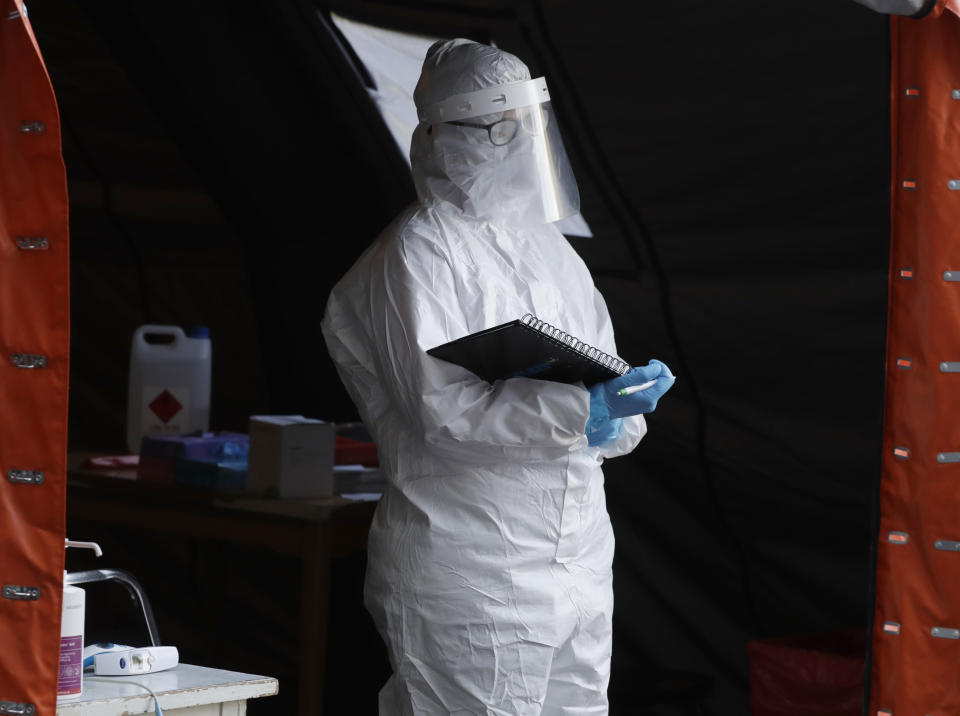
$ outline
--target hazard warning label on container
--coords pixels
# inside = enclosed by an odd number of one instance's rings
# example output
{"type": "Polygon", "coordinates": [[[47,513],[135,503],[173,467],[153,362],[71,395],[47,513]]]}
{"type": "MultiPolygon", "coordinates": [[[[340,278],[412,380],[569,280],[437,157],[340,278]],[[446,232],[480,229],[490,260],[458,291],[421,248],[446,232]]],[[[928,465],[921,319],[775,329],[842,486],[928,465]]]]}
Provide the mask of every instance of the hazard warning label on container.
{"type": "Polygon", "coordinates": [[[149,403],[150,410],[165,424],[169,422],[178,413],[183,409],[183,406],[170,391],[165,389],[149,403]]]}
{"type": "Polygon", "coordinates": [[[188,432],[188,425],[191,406],[191,394],[189,390],[178,387],[158,387],[146,387],[143,394],[145,400],[142,404],[141,423],[144,434],[155,435],[161,434],[172,435],[188,432]]]}

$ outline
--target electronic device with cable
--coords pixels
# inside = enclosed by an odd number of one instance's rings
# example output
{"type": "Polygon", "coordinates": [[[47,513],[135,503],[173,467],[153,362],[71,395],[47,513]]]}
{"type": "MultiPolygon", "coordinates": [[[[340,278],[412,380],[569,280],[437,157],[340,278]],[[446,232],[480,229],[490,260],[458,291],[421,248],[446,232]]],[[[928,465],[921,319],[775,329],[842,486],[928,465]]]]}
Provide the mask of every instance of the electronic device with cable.
{"type": "Polygon", "coordinates": [[[83,654],[84,671],[91,671],[98,676],[120,676],[144,674],[167,670],[176,667],[180,661],[177,648],[173,646],[155,646],[136,648],[131,646],[108,643],[99,643],[85,647],[83,654]]]}

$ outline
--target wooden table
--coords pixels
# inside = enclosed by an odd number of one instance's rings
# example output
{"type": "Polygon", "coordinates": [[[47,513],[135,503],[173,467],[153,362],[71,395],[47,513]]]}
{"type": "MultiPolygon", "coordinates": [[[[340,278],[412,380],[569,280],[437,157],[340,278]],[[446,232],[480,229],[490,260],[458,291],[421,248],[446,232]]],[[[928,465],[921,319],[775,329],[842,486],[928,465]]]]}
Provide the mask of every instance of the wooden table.
{"type": "Polygon", "coordinates": [[[94,677],[85,674],[83,692],[80,696],[57,702],[57,716],[129,716],[154,713],[153,698],[148,691],[129,682],[143,684],[157,695],[163,713],[172,716],[245,716],[247,699],[275,695],[279,688],[275,678],[182,664],[171,670],[136,676],[112,677],[94,677]]]}
{"type": "Polygon", "coordinates": [[[301,576],[299,628],[299,677],[298,713],[302,716],[315,716],[322,713],[326,656],[331,560],[364,550],[375,503],[354,501],[339,497],[305,500],[277,499],[212,492],[136,480],[135,469],[81,470],[85,455],[71,456],[68,478],[67,512],[71,519],[133,529],[261,546],[299,560],[301,576]]]}

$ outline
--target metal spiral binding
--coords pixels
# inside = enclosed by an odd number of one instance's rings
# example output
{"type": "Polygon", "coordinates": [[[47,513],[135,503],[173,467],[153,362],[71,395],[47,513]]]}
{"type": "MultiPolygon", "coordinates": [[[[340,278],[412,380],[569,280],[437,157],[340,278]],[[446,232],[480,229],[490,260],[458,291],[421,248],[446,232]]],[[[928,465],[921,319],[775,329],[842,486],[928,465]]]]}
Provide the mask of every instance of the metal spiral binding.
{"type": "Polygon", "coordinates": [[[630,371],[632,366],[619,358],[606,353],[588,344],[558,328],[538,318],[534,314],[527,313],[520,319],[523,324],[546,335],[556,341],[607,368],[622,375],[630,371]]]}

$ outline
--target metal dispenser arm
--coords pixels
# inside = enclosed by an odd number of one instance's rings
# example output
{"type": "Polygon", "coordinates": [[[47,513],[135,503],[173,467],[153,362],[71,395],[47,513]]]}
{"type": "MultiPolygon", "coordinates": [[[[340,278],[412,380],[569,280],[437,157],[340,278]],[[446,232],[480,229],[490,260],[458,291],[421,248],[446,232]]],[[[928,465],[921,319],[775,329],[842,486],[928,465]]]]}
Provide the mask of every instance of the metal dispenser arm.
{"type": "Polygon", "coordinates": [[[139,582],[129,573],[123,570],[115,569],[97,569],[77,572],[68,572],[65,577],[65,583],[70,584],[79,584],[104,581],[117,581],[127,588],[128,592],[138,600],[145,619],[151,646],[157,646],[161,645],[154,616],[148,599],[139,582]]]}

